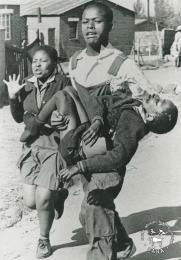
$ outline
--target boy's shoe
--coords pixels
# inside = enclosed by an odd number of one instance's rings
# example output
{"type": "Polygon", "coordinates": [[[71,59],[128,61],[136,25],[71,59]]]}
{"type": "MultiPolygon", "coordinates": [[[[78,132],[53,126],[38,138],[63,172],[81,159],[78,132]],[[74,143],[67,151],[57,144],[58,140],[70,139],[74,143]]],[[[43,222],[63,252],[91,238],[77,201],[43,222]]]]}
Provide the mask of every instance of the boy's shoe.
{"type": "Polygon", "coordinates": [[[30,142],[35,140],[39,135],[41,127],[43,126],[45,122],[41,121],[37,116],[32,117],[28,122],[27,120],[27,123],[25,129],[20,138],[20,141],[23,142],[30,142]]]}
{"type": "Polygon", "coordinates": [[[37,251],[36,252],[36,256],[37,258],[42,259],[47,257],[51,255],[52,254],[52,250],[49,239],[41,239],[41,237],[38,241],[37,251]]]}
{"type": "Polygon", "coordinates": [[[20,142],[27,142],[31,140],[32,138],[32,137],[31,133],[29,129],[25,128],[25,129],[20,138],[20,142]]]}
{"type": "Polygon", "coordinates": [[[54,207],[55,219],[59,219],[62,215],[64,210],[64,203],[67,198],[69,193],[67,189],[63,188],[59,190],[58,190],[56,195],[54,207]]]}
{"type": "Polygon", "coordinates": [[[132,256],[136,251],[136,247],[132,239],[130,237],[130,241],[125,243],[125,249],[117,252],[117,260],[127,259],[128,258],[132,256]]]}

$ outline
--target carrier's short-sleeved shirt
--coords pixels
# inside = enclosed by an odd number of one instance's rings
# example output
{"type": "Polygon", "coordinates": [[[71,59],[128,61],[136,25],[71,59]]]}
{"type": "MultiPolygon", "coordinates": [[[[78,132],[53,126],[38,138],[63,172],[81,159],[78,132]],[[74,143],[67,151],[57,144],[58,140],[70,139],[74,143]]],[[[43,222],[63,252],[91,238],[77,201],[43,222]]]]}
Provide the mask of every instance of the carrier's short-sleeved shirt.
{"type": "Polygon", "coordinates": [[[72,69],[72,58],[70,61],[69,72],[72,84],[76,90],[76,86],[75,81],[87,88],[98,85],[104,82],[109,81],[113,84],[111,84],[112,91],[116,90],[122,83],[127,82],[130,89],[132,93],[134,98],[136,98],[143,94],[143,91],[146,90],[151,93],[152,92],[151,85],[147,78],[145,76],[143,72],[132,59],[128,58],[124,60],[124,61],[121,65],[119,70],[116,76],[111,75],[108,73],[111,65],[115,59],[119,55],[124,55],[121,51],[115,48],[109,43],[106,47],[102,46],[101,49],[100,54],[96,56],[91,56],[87,55],[86,49],[82,50],[76,57],[76,68],[72,69]]]}

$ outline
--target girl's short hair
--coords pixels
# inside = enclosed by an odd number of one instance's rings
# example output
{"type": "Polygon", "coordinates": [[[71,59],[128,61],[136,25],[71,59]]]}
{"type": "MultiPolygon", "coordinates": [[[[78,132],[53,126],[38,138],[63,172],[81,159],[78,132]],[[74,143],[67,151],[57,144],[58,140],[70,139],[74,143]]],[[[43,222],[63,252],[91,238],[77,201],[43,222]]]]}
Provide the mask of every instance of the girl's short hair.
{"type": "Polygon", "coordinates": [[[39,51],[44,51],[50,58],[53,63],[57,64],[58,60],[58,54],[55,48],[52,47],[48,45],[41,45],[43,46],[39,46],[35,51],[34,54],[39,51]]]}

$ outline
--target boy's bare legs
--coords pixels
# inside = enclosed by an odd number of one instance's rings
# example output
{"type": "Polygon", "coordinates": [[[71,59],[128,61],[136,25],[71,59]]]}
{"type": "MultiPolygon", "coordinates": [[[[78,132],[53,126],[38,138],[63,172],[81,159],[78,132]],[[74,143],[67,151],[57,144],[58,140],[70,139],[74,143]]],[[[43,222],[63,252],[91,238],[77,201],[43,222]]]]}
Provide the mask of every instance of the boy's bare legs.
{"type": "MultiPolygon", "coordinates": [[[[57,110],[60,114],[61,115],[66,117],[68,121],[68,124],[66,129],[60,131],[60,152],[61,150],[61,145],[62,145],[61,141],[64,137],[70,130],[74,129],[78,126],[79,120],[78,115],[75,104],[72,98],[67,92],[63,91],[58,91],[54,96],[54,100],[55,106],[57,110]]],[[[64,207],[64,203],[66,199],[68,196],[68,191],[64,185],[64,188],[60,187],[60,188],[54,195],[55,218],[56,219],[60,218],[63,213],[64,207]]]]}
{"type": "Polygon", "coordinates": [[[66,130],[64,130],[60,131],[60,140],[62,140],[65,135],[71,130],[77,128],[78,125],[80,121],[78,115],[76,107],[74,101],[70,95],[66,92],[64,91],[60,91],[55,94],[55,99],[56,107],[59,113],[64,116],[69,120],[68,123],[66,130]]]}

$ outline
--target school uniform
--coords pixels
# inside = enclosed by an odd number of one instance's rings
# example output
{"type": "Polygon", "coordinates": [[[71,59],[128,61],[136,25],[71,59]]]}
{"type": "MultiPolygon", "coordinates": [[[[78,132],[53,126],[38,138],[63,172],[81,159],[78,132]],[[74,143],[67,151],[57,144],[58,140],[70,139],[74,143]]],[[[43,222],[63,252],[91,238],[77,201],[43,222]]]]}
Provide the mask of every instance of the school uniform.
{"type": "MultiPolygon", "coordinates": [[[[48,189],[53,190],[57,190],[58,186],[57,175],[59,171],[60,167],[65,167],[65,162],[58,151],[59,139],[59,135],[50,126],[46,125],[41,127],[41,131],[39,137],[34,141],[23,144],[22,154],[18,162],[18,166],[20,169],[23,182],[27,184],[41,186],[48,189]]],[[[40,89],[39,85],[40,83],[35,76],[31,76],[25,79],[26,86],[20,91],[19,97],[15,99],[10,100],[10,106],[12,115],[16,122],[23,122],[30,124],[31,122],[31,117],[37,115],[42,108],[53,95],[58,91],[63,89],[70,81],[66,78],[59,74],[55,71],[41,87],[40,89]]]]}

